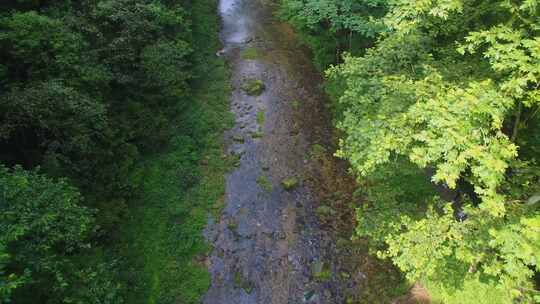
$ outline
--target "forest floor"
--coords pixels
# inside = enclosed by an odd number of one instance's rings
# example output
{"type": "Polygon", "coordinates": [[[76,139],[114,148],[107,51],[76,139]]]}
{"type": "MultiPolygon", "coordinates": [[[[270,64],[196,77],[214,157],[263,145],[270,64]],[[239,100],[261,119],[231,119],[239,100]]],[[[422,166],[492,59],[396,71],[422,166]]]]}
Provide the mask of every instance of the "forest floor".
{"type": "Polygon", "coordinates": [[[220,11],[223,23],[222,38],[224,49],[218,53],[226,58],[232,70],[232,91],[231,109],[236,119],[235,126],[226,133],[226,153],[236,158],[236,168],[227,176],[223,212],[217,220],[210,219],[206,235],[213,248],[207,262],[211,275],[211,286],[204,298],[204,304],[285,303],[385,303],[395,296],[404,293],[402,279],[393,268],[370,256],[363,240],[350,240],[355,226],[354,209],[361,199],[353,195],[356,187],[354,180],[348,173],[346,163],[333,157],[336,138],[328,105],[323,89],[323,80],[312,64],[308,51],[303,47],[291,28],[274,17],[274,7],[269,1],[221,0],[220,11]]]}

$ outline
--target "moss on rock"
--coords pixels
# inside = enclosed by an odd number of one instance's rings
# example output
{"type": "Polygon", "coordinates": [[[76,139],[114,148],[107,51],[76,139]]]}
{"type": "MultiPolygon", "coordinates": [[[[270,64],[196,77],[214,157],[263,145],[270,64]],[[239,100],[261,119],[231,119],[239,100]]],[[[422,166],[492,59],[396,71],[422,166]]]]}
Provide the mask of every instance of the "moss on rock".
{"type": "Polygon", "coordinates": [[[295,177],[289,177],[282,180],[282,184],[286,191],[287,190],[291,190],[297,187],[299,183],[299,180],[295,177]]]}
{"type": "Polygon", "coordinates": [[[251,96],[258,96],[262,94],[262,93],[265,89],[265,85],[262,80],[256,79],[250,79],[246,81],[242,87],[242,88],[246,93],[247,94],[251,96]]]}

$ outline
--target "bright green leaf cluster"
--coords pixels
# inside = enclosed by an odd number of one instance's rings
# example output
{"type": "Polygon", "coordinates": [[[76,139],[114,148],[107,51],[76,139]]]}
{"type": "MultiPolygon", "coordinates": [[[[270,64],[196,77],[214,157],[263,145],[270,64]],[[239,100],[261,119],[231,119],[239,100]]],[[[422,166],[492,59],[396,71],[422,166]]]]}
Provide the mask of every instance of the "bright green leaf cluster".
{"type": "Polygon", "coordinates": [[[362,56],[344,55],[344,62],[329,69],[327,73],[330,82],[340,84],[338,127],[344,132],[337,155],[347,159],[358,174],[360,184],[370,188],[366,190],[369,202],[358,210],[358,235],[372,237],[379,241],[380,256],[391,259],[412,281],[419,280],[432,287],[434,293],[449,303],[460,303],[458,296],[476,297],[482,294],[499,294],[499,303],[508,303],[516,299],[525,302],[531,301],[535,293],[531,278],[540,268],[537,262],[540,256],[538,225],[540,214],[538,203],[525,203],[538,192],[540,180],[536,157],[528,151],[538,151],[539,141],[522,130],[537,130],[540,125],[536,116],[539,107],[540,67],[540,22],[537,1],[466,1],[462,0],[418,1],[392,1],[388,13],[382,19],[391,31],[385,34],[362,56]],[[451,202],[408,194],[416,184],[412,183],[392,184],[391,171],[405,167],[408,162],[424,171],[417,172],[439,185],[438,194],[451,202]],[[388,189],[389,184],[409,190],[388,189]],[[382,169],[387,180],[377,177],[382,169]]]}

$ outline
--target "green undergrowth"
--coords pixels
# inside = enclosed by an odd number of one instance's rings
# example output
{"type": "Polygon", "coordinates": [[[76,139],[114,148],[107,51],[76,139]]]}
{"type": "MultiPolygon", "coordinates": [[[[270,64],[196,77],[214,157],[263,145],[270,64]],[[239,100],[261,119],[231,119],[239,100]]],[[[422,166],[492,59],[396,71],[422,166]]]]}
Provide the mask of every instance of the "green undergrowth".
{"type": "Polygon", "coordinates": [[[140,193],[134,203],[128,220],[119,230],[121,242],[117,245],[121,256],[125,257],[127,268],[124,275],[129,285],[125,303],[198,303],[210,285],[210,277],[202,260],[210,248],[202,234],[209,214],[216,214],[225,189],[225,174],[230,167],[230,162],[222,156],[222,132],[232,126],[232,114],[228,111],[230,90],[228,69],[223,60],[213,55],[219,47],[218,37],[219,25],[213,1],[193,1],[192,8],[193,18],[194,70],[196,76],[192,84],[193,90],[190,105],[181,110],[181,116],[170,125],[175,135],[160,153],[146,157],[131,177],[135,183],[141,184],[140,193]]]}

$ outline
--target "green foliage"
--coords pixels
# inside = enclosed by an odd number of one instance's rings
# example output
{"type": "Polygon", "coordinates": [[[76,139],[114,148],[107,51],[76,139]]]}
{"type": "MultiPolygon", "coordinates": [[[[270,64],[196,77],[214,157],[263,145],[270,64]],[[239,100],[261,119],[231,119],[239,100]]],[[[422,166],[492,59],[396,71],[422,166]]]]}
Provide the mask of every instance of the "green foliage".
{"type": "Polygon", "coordinates": [[[41,166],[40,174],[15,167],[13,173],[0,165],[1,193],[0,199],[2,234],[0,245],[0,302],[33,303],[123,303],[123,297],[129,303],[197,303],[208,284],[208,275],[204,267],[195,263],[195,256],[204,252],[207,247],[200,233],[213,206],[223,192],[223,174],[228,166],[221,157],[220,134],[230,123],[227,100],[230,91],[225,64],[214,55],[219,46],[219,21],[215,13],[217,3],[213,1],[98,0],[94,1],[17,1],[2,1],[0,8],[0,163],[9,166],[21,165],[30,169],[41,166]],[[209,164],[202,169],[199,164],[203,156],[209,164]],[[57,181],[46,176],[65,177],[57,181]]]}
{"type": "Polygon", "coordinates": [[[0,292],[2,301],[8,301],[13,297],[21,303],[30,303],[36,298],[48,299],[56,303],[79,303],[88,301],[92,303],[118,303],[121,299],[118,292],[119,286],[110,282],[110,276],[103,275],[104,265],[79,264],[73,255],[88,251],[90,246],[88,238],[92,232],[94,216],[91,210],[82,206],[80,193],[64,180],[56,181],[34,171],[26,171],[16,166],[12,171],[0,165],[0,250],[1,263],[0,292]],[[99,277],[100,280],[88,280],[89,277],[99,277]]]}
{"type": "Polygon", "coordinates": [[[380,249],[387,235],[398,232],[400,217],[405,216],[416,219],[421,218],[422,213],[436,192],[429,180],[421,170],[406,160],[401,159],[381,166],[367,177],[361,180],[359,184],[360,188],[357,194],[368,198],[356,210],[357,227],[356,228],[356,237],[367,237],[370,242],[372,253],[380,249]]]}
{"type": "Polygon", "coordinates": [[[71,177],[81,186],[100,190],[110,196],[129,187],[125,180],[126,173],[139,153],[167,140],[170,134],[167,122],[182,106],[181,99],[185,99],[189,91],[187,82],[191,75],[188,58],[191,53],[184,10],[181,6],[154,1],[115,0],[111,1],[89,1],[77,4],[55,2],[45,5],[39,11],[13,10],[0,17],[0,56],[7,75],[1,81],[0,107],[4,116],[0,125],[1,144],[9,147],[9,155],[2,155],[2,160],[8,164],[21,163],[31,167],[42,163],[45,171],[54,175],[71,177]],[[111,164],[110,155],[116,156],[111,164]]]}
{"type": "Polygon", "coordinates": [[[56,164],[74,176],[78,170],[91,170],[97,163],[91,160],[96,153],[96,148],[104,139],[108,124],[105,107],[58,80],[53,80],[29,86],[23,90],[15,89],[0,99],[2,126],[0,126],[0,138],[11,141],[11,149],[22,152],[22,163],[33,165],[45,159],[49,159],[49,165],[53,165],[50,160],[54,159],[56,164]],[[38,153],[42,153],[41,160],[38,153]]]}
{"type": "Polygon", "coordinates": [[[168,151],[145,161],[135,173],[134,179],[144,178],[142,194],[133,210],[133,217],[121,234],[128,240],[121,247],[122,253],[130,258],[133,264],[138,266],[136,291],[128,296],[129,303],[175,303],[175,299],[180,298],[186,303],[199,303],[200,297],[209,287],[209,276],[204,265],[194,262],[198,255],[204,254],[208,248],[201,233],[202,229],[206,226],[208,213],[215,207],[224,191],[224,173],[229,167],[221,155],[220,139],[225,121],[230,121],[227,110],[228,92],[225,69],[222,62],[213,62],[218,72],[215,77],[200,85],[206,85],[195,95],[207,102],[200,104],[196,103],[185,118],[195,130],[191,136],[181,135],[173,139],[168,151]],[[204,157],[209,163],[201,168],[200,162],[204,157]]]}
{"type": "MultiPolygon", "coordinates": [[[[539,270],[538,223],[540,216],[537,203],[528,203],[538,192],[537,148],[539,143],[534,132],[538,127],[540,59],[538,1],[400,1],[385,2],[383,12],[369,8],[362,13],[372,16],[369,25],[384,24],[373,47],[343,57],[343,63],[328,69],[329,91],[337,103],[332,106],[342,137],[337,155],[349,160],[367,199],[357,211],[357,236],[370,238],[373,249],[379,249],[379,257],[391,259],[406,275],[410,281],[421,281],[429,287],[434,299],[446,303],[463,303],[481,298],[487,303],[532,302],[535,295],[533,276],[539,270]],[[442,195],[452,202],[441,200],[442,195]]],[[[302,34],[312,37],[339,37],[339,29],[348,27],[339,23],[348,1],[283,1],[285,15],[302,34]]],[[[320,61],[315,52],[316,64],[320,61]]]]}
{"type": "Polygon", "coordinates": [[[280,16],[291,23],[299,33],[301,38],[313,51],[315,64],[320,70],[324,70],[328,65],[339,61],[340,54],[344,51],[356,52],[361,50],[363,46],[370,45],[378,35],[386,31],[387,27],[382,21],[380,17],[384,16],[388,6],[387,1],[373,0],[335,0],[325,1],[309,0],[305,1],[297,0],[281,0],[280,16]]]}
{"type": "Polygon", "coordinates": [[[127,259],[123,269],[126,277],[133,285],[125,296],[127,303],[183,303],[198,303],[210,285],[210,277],[201,258],[207,253],[208,247],[202,233],[210,213],[215,215],[220,207],[220,201],[224,193],[225,174],[231,165],[222,156],[222,135],[224,130],[232,126],[233,118],[229,110],[230,87],[228,70],[223,60],[214,55],[219,46],[218,33],[219,23],[213,2],[200,1],[191,5],[192,19],[197,25],[193,30],[194,39],[193,48],[201,57],[194,58],[192,90],[191,101],[178,119],[170,122],[175,135],[160,153],[146,157],[131,174],[131,180],[141,181],[141,195],[131,204],[130,218],[121,229],[116,250],[127,259]]]}
{"type": "Polygon", "coordinates": [[[28,172],[17,166],[12,173],[2,165],[0,169],[0,179],[2,210],[1,214],[2,236],[1,241],[4,248],[16,248],[16,254],[9,257],[23,265],[21,274],[50,268],[51,273],[57,272],[57,262],[56,250],[67,255],[86,246],[85,241],[91,228],[92,220],[92,214],[90,210],[80,205],[81,201],[80,195],[76,189],[68,185],[66,181],[60,181],[56,182],[35,172],[28,172]]]}
{"type": "Polygon", "coordinates": [[[325,2],[309,0],[308,1],[290,0],[285,0],[282,5],[284,14],[296,24],[300,24],[310,29],[316,29],[324,24],[328,24],[326,30],[333,32],[338,32],[343,30],[347,30],[361,34],[367,37],[373,37],[386,27],[376,16],[382,16],[385,10],[386,2],[377,0],[369,0],[323,1],[325,2]]]}

